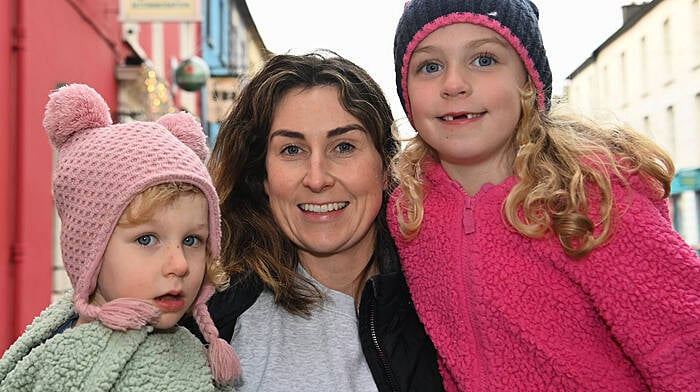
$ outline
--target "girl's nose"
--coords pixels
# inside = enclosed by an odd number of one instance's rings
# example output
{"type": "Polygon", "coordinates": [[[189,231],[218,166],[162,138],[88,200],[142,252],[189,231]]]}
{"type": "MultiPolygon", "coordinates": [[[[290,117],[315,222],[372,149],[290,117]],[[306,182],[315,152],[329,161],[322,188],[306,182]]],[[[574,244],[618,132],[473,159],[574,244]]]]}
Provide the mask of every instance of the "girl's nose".
{"type": "Polygon", "coordinates": [[[164,266],[164,275],[168,276],[170,275],[174,275],[179,277],[186,276],[189,270],[188,262],[185,256],[183,248],[181,244],[177,244],[179,245],[169,246],[168,249],[167,260],[164,266]]]}
{"type": "Polygon", "coordinates": [[[445,98],[465,96],[470,94],[472,87],[468,79],[467,70],[457,66],[451,66],[446,69],[444,74],[441,92],[441,95],[445,98]]]}
{"type": "Polygon", "coordinates": [[[327,158],[319,154],[313,156],[309,159],[308,164],[307,171],[302,181],[304,185],[314,192],[320,192],[334,184],[334,178],[329,169],[330,163],[327,158]]]}

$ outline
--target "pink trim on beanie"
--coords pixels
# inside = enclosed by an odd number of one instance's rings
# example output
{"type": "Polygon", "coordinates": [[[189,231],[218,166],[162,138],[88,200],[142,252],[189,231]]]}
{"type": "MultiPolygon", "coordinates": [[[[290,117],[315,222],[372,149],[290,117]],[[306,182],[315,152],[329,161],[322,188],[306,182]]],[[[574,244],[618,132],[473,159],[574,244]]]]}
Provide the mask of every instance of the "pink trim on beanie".
{"type": "Polygon", "coordinates": [[[541,111],[546,111],[545,102],[544,85],[532,59],[527,50],[518,37],[512,34],[511,30],[497,21],[485,15],[466,12],[456,12],[439,17],[423,26],[414,36],[407,46],[402,60],[401,75],[401,85],[405,108],[409,119],[412,124],[412,115],[407,87],[407,82],[408,66],[412,55],[416,48],[429,34],[442,27],[458,23],[469,23],[486,27],[496,32],[504,38],[515,50],[523,62],[526,69],[534,84],[537,91],[538,107],[541,111]]]}

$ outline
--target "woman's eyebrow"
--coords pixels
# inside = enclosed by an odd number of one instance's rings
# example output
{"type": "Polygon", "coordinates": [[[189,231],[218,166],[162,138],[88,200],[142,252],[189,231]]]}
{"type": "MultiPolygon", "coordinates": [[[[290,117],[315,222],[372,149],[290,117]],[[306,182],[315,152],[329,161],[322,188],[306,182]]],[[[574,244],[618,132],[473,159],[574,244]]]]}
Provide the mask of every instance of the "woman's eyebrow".
{"type": "Polygon", "coordinates": [[[358,130],[364,132],[366,132],[365,128],[362,126],[358,124],[349,124],[344,126],[335,128],[327,132],[327,137],[330,138],[341,135],[354,130],[358,130]]]}
{"type": "MultiPolygon", "coordinates": [[[[327,132],[327,138],[330,138],[338,136],[354,130],[358,130],[364,132],[366,132],[365,128],[358,124],[349,124],[344,126],[338,127],[332,129],[327,132]]],[[[304,134],[300,132],[284,129],[279,129],[271,133],[269,138],[271,139],[277,136],[280,136],[297,139],[305,140],[304,134]]]]}
{"type": "Polygon", "coordinates": [[[269,139],[271,139],[277,136],[281,136],[286,137],[298,139],[304,139],[304,135],[300,132],[283,129],[282,129],[274,131],[270,134],[269,139]]]}

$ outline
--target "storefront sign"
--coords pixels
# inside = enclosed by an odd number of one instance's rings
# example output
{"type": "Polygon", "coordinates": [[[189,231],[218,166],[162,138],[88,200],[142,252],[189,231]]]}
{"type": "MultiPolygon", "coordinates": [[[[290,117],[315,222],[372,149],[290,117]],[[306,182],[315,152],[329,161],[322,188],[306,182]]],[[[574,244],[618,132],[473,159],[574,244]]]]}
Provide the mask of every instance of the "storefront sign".
{"type": "Polygon", "coordinates": [[[671,194],[675,194],[680,193],[686,191],[695,191],[700,189],[700,168],[693,169],[684,169],[678,170],[672,182],[671,187],[671,194]]]}
{"type": "Polygon", "coordinates": [[[201,6],[201,0],[120,0],[120,22],[174,22],[201,21],[202,17],[201,6]]]}
{"type": "Polygon", "coordinates": [[[211,123],[219,123],[223,122],[226,116],[229,111],[234,100],[240,91],[240,79],[237,77],[211,77],[207,82],[207,111],[206,120],[211,123]]]}

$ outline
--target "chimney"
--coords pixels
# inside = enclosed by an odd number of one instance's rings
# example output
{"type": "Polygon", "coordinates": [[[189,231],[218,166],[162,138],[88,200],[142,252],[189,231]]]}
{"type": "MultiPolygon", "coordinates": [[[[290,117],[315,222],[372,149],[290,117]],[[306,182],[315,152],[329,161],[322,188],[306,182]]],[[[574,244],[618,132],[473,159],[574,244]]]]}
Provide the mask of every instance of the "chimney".
{"type": "Polygon", "coordinates": [[[645,2],[640,4],[631,4],[622,6],[623,22],[623,26],[640,11],[645,8],[648,3],[645,2]]]}

